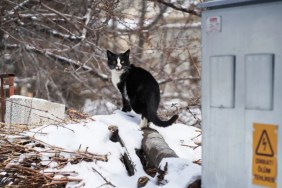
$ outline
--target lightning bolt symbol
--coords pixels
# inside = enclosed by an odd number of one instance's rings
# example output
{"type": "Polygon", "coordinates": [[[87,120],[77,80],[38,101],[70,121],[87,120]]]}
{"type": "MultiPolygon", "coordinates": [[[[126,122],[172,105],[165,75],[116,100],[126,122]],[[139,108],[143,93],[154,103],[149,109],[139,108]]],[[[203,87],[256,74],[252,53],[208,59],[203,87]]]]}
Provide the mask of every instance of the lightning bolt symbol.
{"type": "Polygon", "coordinates": [[[262,143],[264,146],[264,150],[266,150],[267,143],[265,138],[264,137],[262,143]]]}

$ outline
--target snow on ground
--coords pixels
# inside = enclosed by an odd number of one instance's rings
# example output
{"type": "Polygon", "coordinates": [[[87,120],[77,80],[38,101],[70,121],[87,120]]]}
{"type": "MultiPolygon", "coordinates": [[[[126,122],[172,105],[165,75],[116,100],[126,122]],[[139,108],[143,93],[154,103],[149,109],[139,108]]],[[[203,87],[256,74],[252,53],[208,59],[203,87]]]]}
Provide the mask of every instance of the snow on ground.
{"type": "MultiPolygon", "coordinates": [[[[107,184],[101,175],[108,181],[118,188],[130,188],[137,187],[137,182],[140,177],[144,176],[148,176],[144,171],[140,160],[136,154],[135,149],[141,149],[142,133],[139,127],[140,117],[133,113],[125,113],[118,110],[110,115],[101,115],[93,116],[94,120],[88,120],[84,122],[68,124],[64,126],[60,126],[50,125],[37,128],[26,134],[33,136],[37,139],[54,146],[63,148],[69,151],[86,151],[97,154],[109,156],[107,162],[100,161],[90,162],[83,161],[76,164],[68,164],[61,169],[57,169],[57,165],[53,163],[47,171],[74,171],[78,174],[74,177],[83,179],[82,184],[86,184],[82,187],[88,188],[103,187],[113,187],[107,184]],[[126,151],[119,143],[115,143],[110,140],[111,133],[107,128],[112,125],[118,126],[119,134],[125,144],[128,153],[135,166],[135,176],[128,177],[124,164],[120,160],[121,155],[126,151]],[[95,171],[99,171],[100,175],[95,171]]],[[[200,177],[201,173],[201,167],[191,162],[201,158],[201,147],[194,149],[190,147],[196,146],[194,140],[200,141],[201,137],[197,137],[199,134],[199,129],[189,126],[181,124],[175,124],[166,128],[162,128],[151,125],[151,127],[157,130],[164,138],[168,144],[177,154],[181,158],[169,159],[164,159],[169,162],[168,173],[165,177],[168,183],[160,187],[165,188],[186,188],[189,183],[200,177]]],[[[156,184],[157,180],[151,177],[145,188],[159,187],[156,184]]],[[[67,183],[67,187],[77,187],[76,183],[67,183]]],[[[41,158],[48,158],[48,155],[41,158]]],[[[166,162],[162,161],[162,166],[166,162]]],[[[65,153],[66,157],[70,154],[65,153]]]]}

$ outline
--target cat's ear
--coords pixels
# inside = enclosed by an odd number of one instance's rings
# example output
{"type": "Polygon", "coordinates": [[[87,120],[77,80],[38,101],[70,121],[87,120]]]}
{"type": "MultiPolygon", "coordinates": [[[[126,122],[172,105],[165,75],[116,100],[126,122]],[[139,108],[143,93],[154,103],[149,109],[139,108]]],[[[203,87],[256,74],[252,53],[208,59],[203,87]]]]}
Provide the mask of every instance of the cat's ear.
{"type": "Polygon", "coordinates": [[[111,57],[113,57],[114,53],[110,52],[112,51],[107,50],[107,56],[109,60],[111,57]]]}
{"type": "Polygon", "coordinates": [[[129,48],[124,54],[127,58],[129,58],[130,50],[129,48]]]}

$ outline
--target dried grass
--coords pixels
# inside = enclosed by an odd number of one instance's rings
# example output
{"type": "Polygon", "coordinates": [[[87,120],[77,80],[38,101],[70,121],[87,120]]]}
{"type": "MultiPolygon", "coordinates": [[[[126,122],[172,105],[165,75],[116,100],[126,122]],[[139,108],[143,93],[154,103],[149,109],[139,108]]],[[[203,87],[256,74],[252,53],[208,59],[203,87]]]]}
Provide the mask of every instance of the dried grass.
{"type": "MultiPolygon", "coordinates": [[[[65,187],[68,182],[76,182],[79,187],[84,185],[83,179],[76,178],[77,173],[74,171],[68,172],[61,170],[69,163],[76,164],[82,161],[92,162],[98,160],[107,162],[107,155],[102,155],[94,154],[86,150],[82,152],[79,147],[77,151],[69,151],[58,147],[52,146],[48,144],[29,136],[25,136],[24,132],[31,131],[32,126],[22,125],[10,125],[2,123],[0,125],[0,187],[14,187],[18,188],[23,187],[35,188],[36,187],[65,187]]],[[[75,122],[81,121],[85,121],[86,116],[81,116],[79,119],[77,116],[75,122]]],[[[79,112],[72,112],[79,116],[79,112]]],[[[74,121],[73,117],[68,121],[74,121]]],[[[43,134],[37,132],[34,134],[43,134]]]]}

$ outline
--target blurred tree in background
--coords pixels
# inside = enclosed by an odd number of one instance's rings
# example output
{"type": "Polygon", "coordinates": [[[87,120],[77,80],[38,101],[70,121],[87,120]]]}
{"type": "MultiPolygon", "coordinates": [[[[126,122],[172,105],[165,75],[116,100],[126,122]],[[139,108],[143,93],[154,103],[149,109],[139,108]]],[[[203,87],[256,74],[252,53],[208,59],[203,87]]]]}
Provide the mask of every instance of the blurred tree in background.
{"type": "MultiPolygon", "coordinates": [[[[123,52],[131,48],[131,62],[150,71],[160,84],[162,96],[161,106],[159,113],[165,115],[176,110],[180,113],[191,113],[191,108],[200,104],[200,37],[200,12],[196,9],[197,1],[173,0],[146,0],[140,1],[124,0],[0,0],[0,73],[14,73],[19,94],[41,98],[56,102],[63,103],[68,107],[84,110],[92,115],[99,113],[110,113],[114,108],[112,104],[121,107],[119,94],[112,85],[110,77],[110,72],[107,67],[106,49],[116,52],[123,52]]],[[[180,121],[189,121],[183,117],[180,121]]]]}

